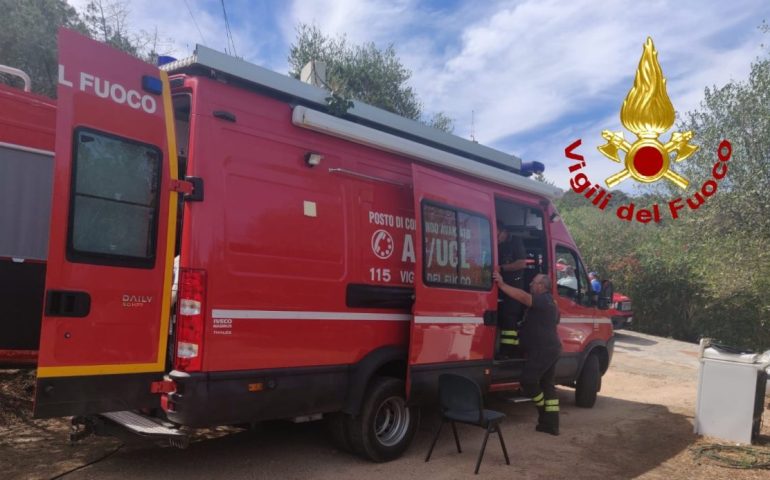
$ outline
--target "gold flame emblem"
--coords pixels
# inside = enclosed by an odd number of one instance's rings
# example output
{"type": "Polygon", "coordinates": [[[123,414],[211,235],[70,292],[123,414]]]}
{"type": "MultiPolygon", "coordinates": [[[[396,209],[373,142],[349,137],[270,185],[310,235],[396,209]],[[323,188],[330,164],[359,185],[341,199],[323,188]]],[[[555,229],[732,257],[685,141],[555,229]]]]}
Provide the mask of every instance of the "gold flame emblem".
{"type": "Polygon", "coordinates": [[[649,183],[665,178],[685,190],[690,181],[669,169],[671,161],[679,162],[691,156],[699,148],[689,143],[693,136],[691,131],[673,133],[669,141],[663,144],[657,138],[672,127],[675,121],[675,111],[666,90],[666,80],[663,75],[652,40],[649,36],[646,41],[636,74],[633,86],[624,100],[620,114],[621,122],[626,129],[634,133],[639,138],[632,144],[625,140],[622,131],[614,132],[605,129],[601,136],[608,142],[598,148],[603,155],[620,164],[619,150],[625,152],[625,169],[607,178],[606,183],[609,188],[613,188],[622,181],[631,177],[640,182],[649,183]]]}

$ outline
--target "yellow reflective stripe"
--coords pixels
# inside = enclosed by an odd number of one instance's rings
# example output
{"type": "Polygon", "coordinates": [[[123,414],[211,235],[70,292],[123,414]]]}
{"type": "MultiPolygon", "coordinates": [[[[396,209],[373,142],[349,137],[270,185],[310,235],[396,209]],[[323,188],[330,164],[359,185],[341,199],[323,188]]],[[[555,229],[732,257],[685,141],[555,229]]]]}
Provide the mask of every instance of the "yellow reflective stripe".
{"type": "Polygon", "coordinates": [[[544,395],[543,392],[542,392],[537,395],[531,398],[535,402],[540,402],[544,399],[544,395]]]}
{"type": "Polygon", "coordinates": [[[547,412],[559,412],[560,410],[559,406],[550,406],[546,405],[544,408],[544,411],[547,412]]]}
{"type": "Polygon", "coordinates": [[[516,330],[501,330],[501,335],[506,336],[518,336],[518,331],[516,330]]]}
{"type": "Polygon", "coordinates": [[[519,340],[517,339],[501,339],[500,343],[502,344],[515,345],[519,345],[519,340]]]}
{"type": "Polygon", "coordinates": [[[542,400],[538,402],[535,402],[535,405],[538,407],[542,407],[544,406],[544,402],[542,400]]]}
{"type": "Polygon", "coordinates": [[[559,400],[557,399],[546,399],[545,401],[545,405],[559,405],[559,400]]]}

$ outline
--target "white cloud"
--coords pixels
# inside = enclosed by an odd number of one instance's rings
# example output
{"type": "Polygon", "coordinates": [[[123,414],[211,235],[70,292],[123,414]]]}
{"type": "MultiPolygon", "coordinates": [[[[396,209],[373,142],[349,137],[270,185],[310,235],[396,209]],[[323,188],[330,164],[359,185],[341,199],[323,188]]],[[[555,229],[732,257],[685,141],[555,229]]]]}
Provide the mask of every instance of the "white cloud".
{"type": "Polygon", "coordinates": [[[413,0],[302,0],[293,2],[289,7],[282,26],[282,30],[287,41],[291,41],[294,37],[294,28],[299,23],[315,24],[326,34],[335,36],[345,34],[353,43],[360,43],[370,41],[378,42],[384,39],[392,38],[394,33],[400,30],[411,21],[417,2],[413,0]]]}

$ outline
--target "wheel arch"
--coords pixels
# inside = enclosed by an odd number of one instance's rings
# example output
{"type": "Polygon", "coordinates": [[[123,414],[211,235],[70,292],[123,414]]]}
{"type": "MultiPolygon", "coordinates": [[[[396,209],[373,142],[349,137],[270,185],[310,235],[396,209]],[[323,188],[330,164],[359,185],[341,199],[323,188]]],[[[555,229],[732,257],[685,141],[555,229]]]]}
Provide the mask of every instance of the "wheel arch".
{"type": "Polygon", "coordinates": [[[350,374],[346,398],[343,407],[342,411],[355,417],[360,411],[365,393],[372,379],[376,376],[386,376],[405,380],[407,369],[407,350],[402,346],[384,346],[370,352],[360,361],[354,365],[350,374]]]}
{"type": "Polygon", "coordinates": [[[601,340],[594,340],[588,344],[584,350],[580,360],[579,368],[577,370],[575,379],[578,379],[587,359],[591,355],[596,355],[599,360],[601,374],[604,375],[608,369],[611,359],[610,346],[605,342],[601,340]]]}

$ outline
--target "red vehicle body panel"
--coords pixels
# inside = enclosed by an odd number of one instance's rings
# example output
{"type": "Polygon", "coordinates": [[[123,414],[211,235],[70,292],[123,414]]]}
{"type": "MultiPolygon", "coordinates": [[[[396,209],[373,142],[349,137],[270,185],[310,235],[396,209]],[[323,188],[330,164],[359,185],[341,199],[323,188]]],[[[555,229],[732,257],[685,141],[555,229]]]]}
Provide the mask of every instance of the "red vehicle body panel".
{"type": "MultiPolygon", "coordinates": [[[[411,213],[410,199],[394,196],[391,191],[400,189],[385,184],[372,187],[354,179],[330,176],[326,170],[331,165],[367,171],[399,181],[408,181],[409,163],[393,164],[386,173],[376,166],[387,162],[388,155],[372,149],[362,156],[358,146],[311,132],[300,132],[290,123],[291,110],[286,103],[203,78],[190,78],[184,86],[194,89],[191,126],[193,134],[189,152],[188,174],[204,178],[207,201],[187,205],[183,229],[181,266],[207,270],[209,315],[220,320],[232,320],[231,334],[223,333],[209,318],[204,341],[203,368],[207,371],[223,371],[351,364],[380,345],[405,345],[408,316],[381,309],[346,307],[345,285],[369,283],[373,255],[368,244],[375,226],[369,223],[367,210],[411,213]],[[308,149],[324,152],[324,168],[311,169],[304,165],[304,156],[308,149]],[[213,117],[210,112],[223,109],[237,115],[236,126],[213,117]],[[304,201],[315,203],[316,218],[304,215],[304,201]]],[[[388,261],[375,263],[378,267],[408,268],[393,255],[388,261]]]]}
{"type": "Polygon", "coordinates": [[[31,93],[25,92],[9,86],[0,84],[0,142],[53,152],[54,147],[56,104],[55,100],[31,93]]]}
{"type": "MultiPolygon", "coordinates": [[[[23,263],[4,256],[0,252],[0,283],[3,289],[0,293],[2,309],[0,313],[0,364],[33,365],[37,358],[37,347],[45,268],[45,260],[25,258],[23,263]]],[[[54,100],[5,85],[0,85],[0,148],[11,150],[53,152],[55,137],[55,120],[56,108],[54,100]]],[[[50,185],[43,181],[28,185],[31,189],[41,189],[40,195],[50,195],[50,185]]],[[[3,223],[2,228],[12,231],[18,227],[14,224],[3,223]]],[[[7,198],[3,201],[13,201],[7,198]]]]}

